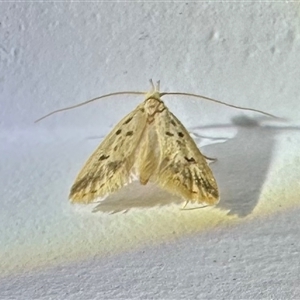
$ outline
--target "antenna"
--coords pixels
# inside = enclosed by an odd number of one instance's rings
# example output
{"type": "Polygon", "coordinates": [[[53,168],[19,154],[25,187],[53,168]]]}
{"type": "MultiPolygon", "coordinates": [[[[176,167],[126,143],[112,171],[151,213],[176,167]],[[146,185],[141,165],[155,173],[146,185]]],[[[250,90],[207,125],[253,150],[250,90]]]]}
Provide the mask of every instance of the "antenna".
{"type": "Polygon", "coordinates": [[[269,113],[257,109],[242,107],[230,104],[211,98],[200,95],[190,93],[178,92],[163,92],[165,93],[160,93],[160,95],[161,97],[167,95],[181,95],[194,97],[199,98],[213,102],[220,104],[237,109],[249,111],[251,111],[263,114],[270,117],[278,119],[285,120],[284,118],[278,117],[269,113]]]}
{"type": "Polygon", "coordinates": [[[56,113],[68,110],[79,107],[84,105],[95,101],[98,100],[112,96],[119,95],[131,94],[136,95],[143,95],[147,93],[145,92],[129,91],[126,91],[122,92],[116,92],[103,95],[99,97],[94,98],[78,104],[60,109],[53,111],[42,117],[36,120],[35,123],[36,123],[56,113]]]}
{"type": "MultiPolygon", "coordinates": [[[[196,94],[191,93],[179,92],[164,92],[159,94],[160,97],[167,95],[178,95],[189,96],[199,98],[220,104],[237,109],[256,112],[270,117],[282,120],[286,119],[282,118],[276,116],[269,113],[267,113],[257,109],[242,107],[230,104],[214,99],[196,94]]],[[[99,97],[94,98],[78,104],[64,108],[53,111],[42,117],[36,120],[35,123],[36,123],[56,113],[57,113],[75,108],[82,106],[95,101],[98,100],[109,97],[119,95],[144,95],[148,93],[146,92],[132,91],[125,91],[121,92],[116,92],[103,95],[99,97]]],[[[159,91],[160,87],[160,81],[157,81],[157,84],[155,88],[155,86],[152,79],[150,79],[150,83],[152,87],[153,91],[159,91]]]]}

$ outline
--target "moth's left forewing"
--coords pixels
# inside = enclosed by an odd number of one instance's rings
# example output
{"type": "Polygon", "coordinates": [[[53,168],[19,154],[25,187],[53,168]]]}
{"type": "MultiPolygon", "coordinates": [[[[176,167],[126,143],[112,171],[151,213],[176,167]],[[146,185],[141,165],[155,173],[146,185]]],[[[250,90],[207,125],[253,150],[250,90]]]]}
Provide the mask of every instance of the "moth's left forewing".
{"type": "Polygon", "coordinates": [[[70,200],[74,203],[89,203],[95,200],[103,197],[114,192],[131,181],[132,174],[131,170],[136,159],[136,150],[139,146],[140,140],[146,125],[146,115],[142,104],[131,112],[120,121],[105,138],[99,146],[89,158],[78,175],[70,191],[70,200]]]}
{"type": "Polygon", "coordinates": [[[194,141],[190,136],[188,132],[179,120],[166,108],[165,110],[156,116],[155,122],[160,150],[160,159],[159,166],[157,173],[154,177],[154,181],[163,188],[174,194],[183,197],[186,201],[190,201],[212,205],[216,204],[219,200],[219,193],[215,178],[204,157],[201,153],[194,141]]]}

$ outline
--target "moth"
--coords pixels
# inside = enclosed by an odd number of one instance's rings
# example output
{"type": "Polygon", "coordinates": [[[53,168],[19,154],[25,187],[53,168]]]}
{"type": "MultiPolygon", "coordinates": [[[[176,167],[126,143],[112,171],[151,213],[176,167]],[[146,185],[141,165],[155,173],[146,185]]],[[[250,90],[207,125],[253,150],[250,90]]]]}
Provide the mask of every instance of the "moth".
{"type": "MultiPolygon", "coordinates": [[[[219,201],[220,197],[216,180],[207,162],[208,158],[201,153],[196,144],[184,126],[166,106],[162,100],[162,96],[169,94],[195,96],[237,108],[241,108],[213,99],[188,93],[161,93],[159,81],[155,87],[151,79],[152,90],[148,93],[138,92],[120,92],[108,94],[85,102],[75,106],[53,112],[36,121],[38,121],[56,112],[79,106],[98,99],[114,95],[132,93],[145,95],[145,100],[120,121],[106,137],[84,165],[71,188],[69,197],[71,202],[87,204],[93,202],[97,199],[102,199],[115,192],[136,178],[143,185],[152,182],[169,192],[180,197],[186,201],[209,205],[216,205],[219,201]]],[[[274,116],[255,109],[242,108],[262,113],[274,117],[274,116]]]]}
{"type": "Polygon", "coordinates": [[[146,185],[150,181],[173,194],[177,195],[188,201],[204,203],[211,205],[216,204],[219,200],[219,193],[215,178],[204,157],[182,123],[171,113],[162,100],[158,86],[145,95],[145,100],[119,122],[90,157],[78,175],[70,191],[70,200],[74,203],[87,203],[115,192],[123,186],[131,182],[133,178],[137,178],[142,185],[146,185]]]}

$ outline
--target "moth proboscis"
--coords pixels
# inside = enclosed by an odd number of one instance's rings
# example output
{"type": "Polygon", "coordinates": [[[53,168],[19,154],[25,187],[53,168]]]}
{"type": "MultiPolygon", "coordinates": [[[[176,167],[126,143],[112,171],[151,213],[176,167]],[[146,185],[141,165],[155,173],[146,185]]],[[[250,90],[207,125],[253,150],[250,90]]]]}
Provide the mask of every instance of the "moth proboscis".
{"type": "Polygon", "coordinates": [[[99,198],[103,199],[129,183],[136,177],[143,186],[150,181],[171,193],[183,198],[187,202],[195,202],[208,205],[214,205],[218,203],[220,197],[216,181],[204,155],[200,151],[184,126],[169,110],[161,99],[165,95],[184,95],[197,97],[232,107],[261,113],[276,118],[272,115],[256,109],[239,107],[206,97],[188,93],[174,92],[160,93],[160,83],[155,87],[151,79],[152,88],[151,92],[135,92],[129,91],[112,93],[95,98],[74,106],[55,111],[37,120],[36,122],[54,113],[77,107],[99,99],[115,95],[132,94],[145,95],[145,100],[120,121],[106,137],[87,161],[77,177],[71,189],[69,197],[71,202],[88,204],[99,198]]]}

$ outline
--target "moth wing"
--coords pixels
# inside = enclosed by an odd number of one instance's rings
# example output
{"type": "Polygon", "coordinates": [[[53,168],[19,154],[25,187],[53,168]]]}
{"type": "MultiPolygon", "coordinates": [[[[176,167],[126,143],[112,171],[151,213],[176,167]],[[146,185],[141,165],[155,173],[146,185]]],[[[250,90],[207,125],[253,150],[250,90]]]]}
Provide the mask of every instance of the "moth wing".
{"type": "Polygon", "coordinates": [[[143,104],[140,104],[137,108],[122,119],[107,136],[87,161],[82,169],[79,173],[71,189],[69,197],[72,203],[89,203],[99,197],[103,197],[114,192],[131,181],[131,171],[135,158],[135,151],[138,146],[144,130],[145,130],[147,118],[143,108],[143,104]]]}
{"type": "Polygon", "coordinates": [[[163,112],[157,115],[155,123],[158,134],[158,139],[160,150],[160,162],[157,174],[155,180],[158,185],[172,193],[182,197],[187,201],[202,203],[213,205],[219,201],[219,195],[216,181],[211,170],[208,165],[205,158],[201,153],[194,141],[190,136],[188,132],[179,120],[166,108],[163,112]]]}

